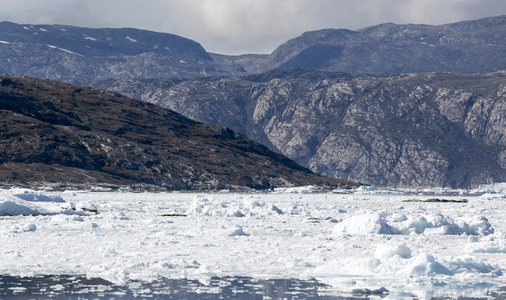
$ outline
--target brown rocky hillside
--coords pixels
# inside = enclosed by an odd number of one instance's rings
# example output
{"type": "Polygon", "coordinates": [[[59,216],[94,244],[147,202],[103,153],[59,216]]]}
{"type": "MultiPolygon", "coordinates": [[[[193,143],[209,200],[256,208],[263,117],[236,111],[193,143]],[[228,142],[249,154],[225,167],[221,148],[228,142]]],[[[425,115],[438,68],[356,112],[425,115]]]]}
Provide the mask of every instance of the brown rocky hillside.
{"type": "Polygon", "coordinates": [[[2,75],[0,79],[0,182],[9,184],[38,185],[57,184],[63,186],[117,185],[140,185],[174,190],[238,188],[243,187],[262,189],[299,185],[344,186],[352,183],[318,176],[289,159],[222,126],[206,125],[186,118],[170,110],[108,92],[45,80],[2,75]]]}

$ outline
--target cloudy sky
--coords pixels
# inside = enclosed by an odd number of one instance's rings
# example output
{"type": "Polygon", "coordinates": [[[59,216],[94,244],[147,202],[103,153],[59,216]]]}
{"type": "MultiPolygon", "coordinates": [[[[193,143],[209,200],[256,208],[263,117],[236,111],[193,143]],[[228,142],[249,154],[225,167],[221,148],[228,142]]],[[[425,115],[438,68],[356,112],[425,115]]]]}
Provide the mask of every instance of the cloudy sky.
{"type": "Polygon", "coordinates": [[[270,53],[280,44],[307,31],[330,28],[358,29],[387,22],[400,23],[418,23],[435,25],[499,15],[506,15],[506,0],[501,0],[0,0],[0,21],[10,21],[23,24],[59,24],[89,27],[131,27],[177,34],[194,40],[202,44],[207,51],[225,54],[270,53]]]}

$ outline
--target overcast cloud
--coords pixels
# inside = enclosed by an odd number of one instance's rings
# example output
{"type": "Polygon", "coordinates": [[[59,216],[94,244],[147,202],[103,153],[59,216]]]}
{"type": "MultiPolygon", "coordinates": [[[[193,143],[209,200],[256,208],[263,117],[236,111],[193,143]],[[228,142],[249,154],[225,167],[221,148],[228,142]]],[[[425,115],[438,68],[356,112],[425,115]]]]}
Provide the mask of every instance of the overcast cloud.
{"type": "Polygon", "coordinates": [[[0,21],[10,21],[23,24],[60,24],[90,27],[131,27],[171,33],[192,39],[202,44],[207,51],[226,54],[259,53],[270,53],[280,44],[307,31],[329,28],[357,29],[386,22],[401,23],[418,23],[435,25],[506,14],[506,1],[502,0],[141,0],[0,0],[0,21]]]}

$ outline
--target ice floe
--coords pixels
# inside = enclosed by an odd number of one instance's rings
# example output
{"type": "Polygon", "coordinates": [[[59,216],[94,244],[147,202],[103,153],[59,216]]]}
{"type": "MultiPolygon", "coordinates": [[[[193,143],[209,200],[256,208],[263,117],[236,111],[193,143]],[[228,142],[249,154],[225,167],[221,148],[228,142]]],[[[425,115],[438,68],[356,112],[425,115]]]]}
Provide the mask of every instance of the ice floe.
{"type": "Polygon", "coordinates": [[[103,278],[118,284],[127,284],[132,280],[150,281],[162,278],[187,278],[207,282],[210,278],[224,276],[246,276],[259,279],[288,278],[308,279],[315,278],[330,286],[325,292],[339,296],[370,295],[394,299],[407,296],[420,298],[445,297],[481,297],[506,285],[506,221],[503,216],[506,203],[501,197],[482,198],[480,194],[461,194],[450,191],[443,192],[456,200],[469,200],[465,203],[426,202],[428,191],[384,193],[364,187],[360,193],[291,192],[251,193],[128,193],[73,191],[66,192],[19,190],[0,190],[0,273],[15,276],[56,275],[60,274],[103,278]],[[416,198],[422,202],[402,202],[416,198]],[[83,208],[97,212],[84,212],[83,208]]]}
{"type": "Polygon", "coordinates": [[[226,201],[215,199],[212,197],[196,196],[185,214],[196,216],[203,215],[203,216],[224,217],[234,217],[257,216],[267,216],[273,214],[282,214],[283,212],[277,207],[273,203],[269,203],[261,200],[252,198],[240,199],[240,201],[226,201]]]}
{"type": "Polygon", "coordinates": [[[59,195],[55,194],[48,194],[38,191],[36,191],[28,189],[11,189],[7,191],[12,195],[15,196],[24,200],[38,202],[58,202],[62,203],[66,201],[59,195]]]}
{"type": "Polygon", "coordinates": [[[472,235],[480,235],[484,236],[494,233],[494,229],[485,216],[470,216],[453,218],[439,214],[433,214],[423,215],[415,214],[406,216],[405,214],[392,214],[385,216],[385,213],[374,212],[370,212],[353,216],[337,224],[334,228],[334,232],[355,235],[382,234],[401,234],[406,235],[413,234],[436,235],[459,235],[463,234],[472,235]]]}

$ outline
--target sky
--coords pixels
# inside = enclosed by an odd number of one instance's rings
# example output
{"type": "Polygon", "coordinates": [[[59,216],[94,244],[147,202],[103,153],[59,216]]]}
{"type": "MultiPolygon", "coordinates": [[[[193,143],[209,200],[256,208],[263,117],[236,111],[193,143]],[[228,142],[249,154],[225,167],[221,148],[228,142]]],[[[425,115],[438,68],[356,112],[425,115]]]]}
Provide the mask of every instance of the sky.
{"type": "Polygon", "coordinates": [[[209,52],[233,55],[237,54],[256,53],[269,54],[279,45],[308,31],[330,28],[343,28],[353,30],[389,22],[400,24],[410,23],[436,25],[502,15],[506,15],[506,1],[502,0],[0,0],[0,21],[9,21],[22,24],[58,24],[97,28],[108,27],[116,28],[129,27],[176,34],[197,41],[209,52]]]}

